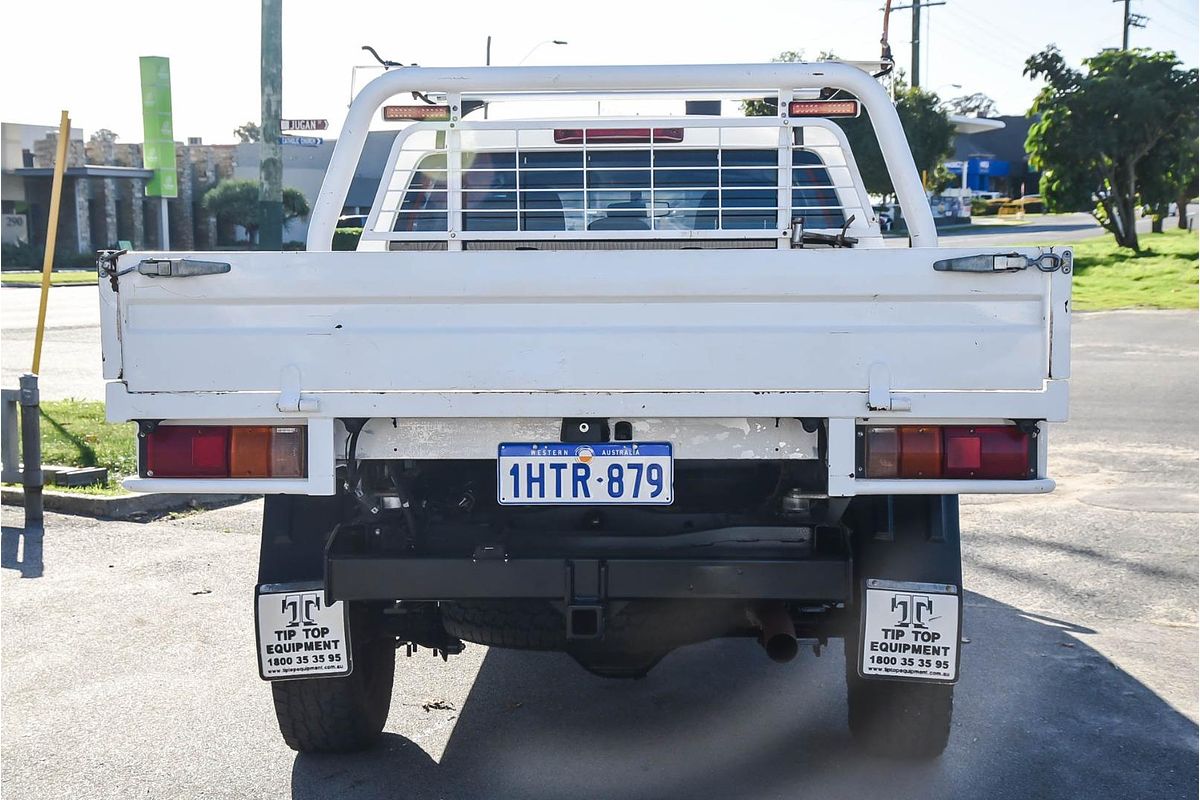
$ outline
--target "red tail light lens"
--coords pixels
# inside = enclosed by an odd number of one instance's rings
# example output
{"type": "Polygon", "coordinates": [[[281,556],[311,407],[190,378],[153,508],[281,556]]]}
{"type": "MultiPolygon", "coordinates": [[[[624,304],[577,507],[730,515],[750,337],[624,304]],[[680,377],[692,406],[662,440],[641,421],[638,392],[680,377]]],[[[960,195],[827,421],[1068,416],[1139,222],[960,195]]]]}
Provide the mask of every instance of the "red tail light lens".
{"type": "Polygon", "coordinates": [[[1014,426],[873,426],[862,429],[863,445],[860,462],[862,475],[867,478],[929,479],[934,478],[963,479],[1028,479],[1036,476],[1032,437],[1014,426]]]}
{"type": "Polygon", "coordinates": [[[163,478],[297,478],[306,477],[306,428],[299,426],[183,426],[161,425],[144,437],[140,471],[144,477],[163,478]]]}
{"type": "Polygon", "coordinates": [[[146,437],[143,467],[148,477],[227,477],[229,473],[229,427],[160,426],[146,437]]]}
{"type": "Polygon", "coordinates": [[[1015,427],[1005,426],[974,426],[970,427],[948,427],[943,430],[945,445],[945,463],[944,476],[948,478],[1014,479],[1031,477],[1030,464],[1030,437],[1015,427]]]}
{"type": "Polygon", "coordinates": [[[585,141],[590,144],[630,144],[655,142],[672,143],[683,142],[685,129],[681,128],[597,129],[555,129],[553,133],[554,142],[558,144],[583,144],[585,141]]]}

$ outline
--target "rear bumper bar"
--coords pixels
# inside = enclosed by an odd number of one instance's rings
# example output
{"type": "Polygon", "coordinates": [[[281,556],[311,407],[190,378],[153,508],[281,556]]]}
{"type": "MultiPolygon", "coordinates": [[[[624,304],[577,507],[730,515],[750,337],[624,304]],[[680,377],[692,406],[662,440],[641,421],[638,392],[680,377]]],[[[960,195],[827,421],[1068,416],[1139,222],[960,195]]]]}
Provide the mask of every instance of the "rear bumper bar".
{"type": "Polygon", "coordinates": [[[330,556],[326,563],[326,592],[330,600],[400,600],[425,601],[520,598],[562,599],[566,602],[641,599],[758,599],[840,601],[848,599],[851,586],[849,562],[838,560],[751,560],[536,558],[471,559],[467,558],[403,558],[368,556],[330,556]]]}

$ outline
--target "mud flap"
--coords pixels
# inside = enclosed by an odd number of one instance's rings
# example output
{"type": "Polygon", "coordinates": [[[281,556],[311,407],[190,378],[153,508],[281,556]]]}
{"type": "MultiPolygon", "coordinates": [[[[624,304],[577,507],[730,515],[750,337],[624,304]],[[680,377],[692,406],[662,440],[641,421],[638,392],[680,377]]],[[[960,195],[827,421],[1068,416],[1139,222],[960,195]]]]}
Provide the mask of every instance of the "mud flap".
{"type": "Polygon", "coordinates": [[[847,661],[854,660],[853,672],[865,679],[951,683],[958,680],[963,605],[959,527],[958,497],[952,496],[896,496],[879,499],[857,523],[854,545],[854,575],[858,607],[855,628],[848,636],[847,661]]]}
{"type": "Polygon", "coordinates": [[[323,586],[319,583],[292,583],[288,584],[261,584],[257,587],[255,607],[256,636],[260,677],[267,681],[319,677],[338,677],[350,674],[353,668],[347,603],[340,601],[327,604],[323,586]]]}

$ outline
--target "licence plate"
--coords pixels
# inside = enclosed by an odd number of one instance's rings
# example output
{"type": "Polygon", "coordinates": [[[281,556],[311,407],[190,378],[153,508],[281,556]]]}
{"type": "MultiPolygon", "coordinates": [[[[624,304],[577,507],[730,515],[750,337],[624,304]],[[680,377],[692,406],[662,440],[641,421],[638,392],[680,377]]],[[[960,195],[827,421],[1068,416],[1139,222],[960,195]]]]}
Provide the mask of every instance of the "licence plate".
{"type": "Polygon", "coordinates": [[[914,583],[869,579],[864,588],[859,674],[866,678],[872,677],[948,683],[956,681],[958,674],[960,607],[958,587],[945,584],[914,583]]]}
{"type": "Polygon", "coordinates": [[[507,443],[499,445],[498,464],[498,503],[505,505],[618,505],[669,505],[673,499],[673,467],[672,448],[669,443],[644,443],[621,442],[587,444],[565,443],[507,443]]]}
{"type": "Polygon", "coordinates": [[[352,667],[346,604],[342,600],[327,605],[321,584],[267,584],[258,586],[255,611],[260,675],[264,680],[274,680],[316,677],[334,677],[350,674],[352,667]]]}

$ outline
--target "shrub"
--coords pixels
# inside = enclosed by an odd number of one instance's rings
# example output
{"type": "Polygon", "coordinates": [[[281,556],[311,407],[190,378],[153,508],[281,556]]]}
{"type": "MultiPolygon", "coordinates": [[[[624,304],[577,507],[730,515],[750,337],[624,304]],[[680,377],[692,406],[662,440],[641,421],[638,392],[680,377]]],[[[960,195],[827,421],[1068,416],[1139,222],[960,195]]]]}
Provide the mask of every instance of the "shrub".
{"type": "Polygon", "coordinates": [[[359,227],[353,228],[339,228],[335,229],[332,245],[333,251],[351,251],[355,250],[363,232],[363,228],[359,227]]]}
{"type": "MultiPolygon", "coordinates": [[[[0,250],[0,266],[4,269],[41,269],[44,255],[44,246],[35,247],[27,243],[17,244],[4,244],[0,250]]],[[[93,251],[79,251],[57,247],[53,265],[55,269],[67,267],[90,267],[96,264],[97,254],[93,251]]]]}

